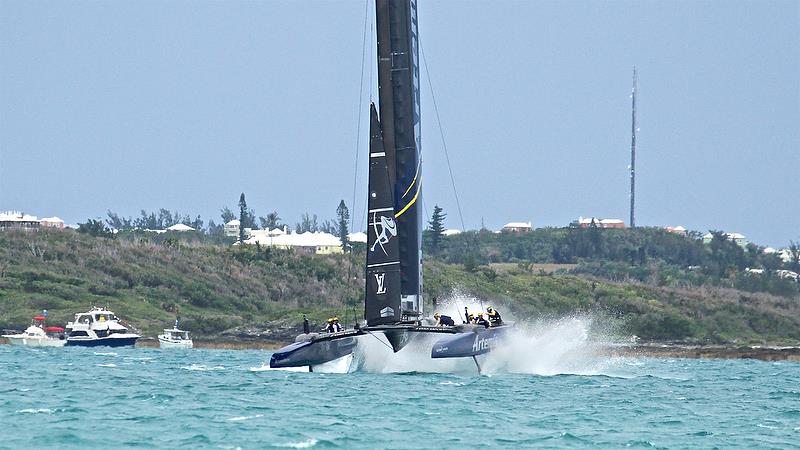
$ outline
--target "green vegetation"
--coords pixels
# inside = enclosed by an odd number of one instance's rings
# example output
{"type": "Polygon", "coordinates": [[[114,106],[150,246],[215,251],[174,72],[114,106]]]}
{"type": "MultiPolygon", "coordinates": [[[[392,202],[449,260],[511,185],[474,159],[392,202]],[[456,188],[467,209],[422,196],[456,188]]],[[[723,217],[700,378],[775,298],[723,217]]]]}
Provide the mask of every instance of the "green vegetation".
{"type": "MultiPolygon", "coordinates": [[[[702,342],[741,342],[796,343],[800,338],[800,294],[796,283],[775,276],[774,272],[786,266],[765,254],[740,247],[721,238],[706,245],[694,238],[668,234],[658,230],[597,230],[545,229],[523,234],[468,233],[444,239],[441,254],[425,262],[426,299],[447,299],[454,291],[479,297],[520,319],[587,313],[613,321],[622,336],[636,335],[646,340],[702,342]],[[744,267],[764,268],[761,274],[743,272],[744,267]]],[[[40,309],[49,309],[52,323],[63,323],[93,305],[108,306],[150,337],[181,314],[183,325],[201,335],[212,335],[238,326],[266,330],[265,336],[280,339],[276,330],[299,326],[302,312],[318,325],[334,313],[349,323],[362,315],[364,245],[354,247],[353,253],[341,255],[311,255],[256,246],[233,246],[202,232],[155,234],[132,230],[110,236],[94,222],[83,233],[70,230],[0,231],[0,328],[23,329],[40,309]]]]}

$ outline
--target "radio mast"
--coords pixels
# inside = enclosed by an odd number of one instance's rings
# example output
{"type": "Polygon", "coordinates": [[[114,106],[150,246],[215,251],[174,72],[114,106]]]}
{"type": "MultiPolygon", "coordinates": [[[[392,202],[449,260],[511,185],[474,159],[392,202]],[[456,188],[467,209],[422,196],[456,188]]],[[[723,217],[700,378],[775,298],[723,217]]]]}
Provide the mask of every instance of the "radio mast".
{"type": "Polygon", "coordinates": [[[636,103],[637,81],[637,75],[635,65],[633,70],[632,103],[632,132],[631,151],[630,174],[630,226],[631,228],[635,227],[635,164],[636,142],[637,131],[636,118],[636,103]]]}

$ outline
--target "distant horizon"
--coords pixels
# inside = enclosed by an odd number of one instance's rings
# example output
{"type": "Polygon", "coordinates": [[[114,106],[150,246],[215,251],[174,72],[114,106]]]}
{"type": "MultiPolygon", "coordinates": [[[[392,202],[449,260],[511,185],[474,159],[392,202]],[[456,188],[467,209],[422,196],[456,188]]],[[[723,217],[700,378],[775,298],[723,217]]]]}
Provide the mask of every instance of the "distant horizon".
{"type": "MultiPolygon", "coordinates": [[[[426,224],[436,203],[445,209],[447,228],[462,228],[449,173],[452,168],[466,229],[498,229],[507,222],[531,221],[535,227],[565,226],[580,216],[619,218],[629,225],[630,93],[633,66],[638,71],[636,226],[679,226],[703,232],[713,229],[742,233],[756,244],[780,248],[800,239],[800,210],[795,199],[800,189],[800,23],[800,1],[616,2],[471,2],[419,0],[420,41],[425,57],[422,72],[423,217],[426,224]],[[444,155],[442,135],[446,141],[451,167],[444,155]],[[435,115],[433,91],[442,127],[435,115]]],[[[42,217],[55,215],[72,224],[104,216],[107,209],[127,217],[164,207],[218,221],[220,207],[234,209],[242,191],[258,216],[275,210],[292,227],[304,211],[330,220],[343,198],[354,216],[354,230],[363,230],[366,192],[367,107],[375,92],[374,53],[373,17],[372,0],[345,2],[188,2],[181,0],[146,3],[76,1],[70,2],[5,0],[0,9],[0,211],[19,210],[42,217]]]]}

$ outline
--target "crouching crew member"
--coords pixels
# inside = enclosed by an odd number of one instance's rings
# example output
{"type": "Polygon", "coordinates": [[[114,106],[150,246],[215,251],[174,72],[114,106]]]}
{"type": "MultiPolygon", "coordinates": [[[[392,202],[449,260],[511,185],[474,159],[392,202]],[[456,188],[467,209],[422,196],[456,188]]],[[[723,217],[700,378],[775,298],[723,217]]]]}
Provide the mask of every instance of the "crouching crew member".
{"type": "Polygon", "coordinates": [[[502,320],[500,314],[490,306],[487,309],[487,313],[489,321],[491,327],[496,327],[502,325],[502,320]]]}
{"type": "Polygon", "coordinates": [[[474,318],[474,323],[478,325],[482,325],[486,328],[490,327],[490,323],[485,319],[483,313],[481,312],[477,314],[476,314],[474,318]]]}
{"type": "Polygon", "coordinates": [[[449,316],[445,315],[441,315],[441,314],[437,312],[433,317],[437,320],[436,325],[439,326],[454,326],[455,324],[454,320],[449,316]]]}

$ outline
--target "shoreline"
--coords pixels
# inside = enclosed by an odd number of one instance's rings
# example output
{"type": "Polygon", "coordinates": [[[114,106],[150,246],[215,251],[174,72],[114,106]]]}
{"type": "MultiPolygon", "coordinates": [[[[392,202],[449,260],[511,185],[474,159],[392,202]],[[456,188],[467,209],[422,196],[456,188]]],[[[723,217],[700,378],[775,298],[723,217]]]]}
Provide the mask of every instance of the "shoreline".
{"type": "MultiPolygon", "coordinates": [[[[800,361],[800,346],[743,346],[670,344],[662,343],[646,343],[640,344],[607,345],[597,350],[598,355],[617,357],[687,358],[692,359],[755,359],[765,361],[800,361]]],[[[287,344],[273,341],[216,339],[194,340],[194,348],[201,349],[246,350],[275,350],[287,344]]],[[[135,348],[159,348],[158,340],[154,338],[140,338],[136,344],[135,348]]],[[[0,337],[0,345],[8,345],[7,339],[0,337]]]]}

